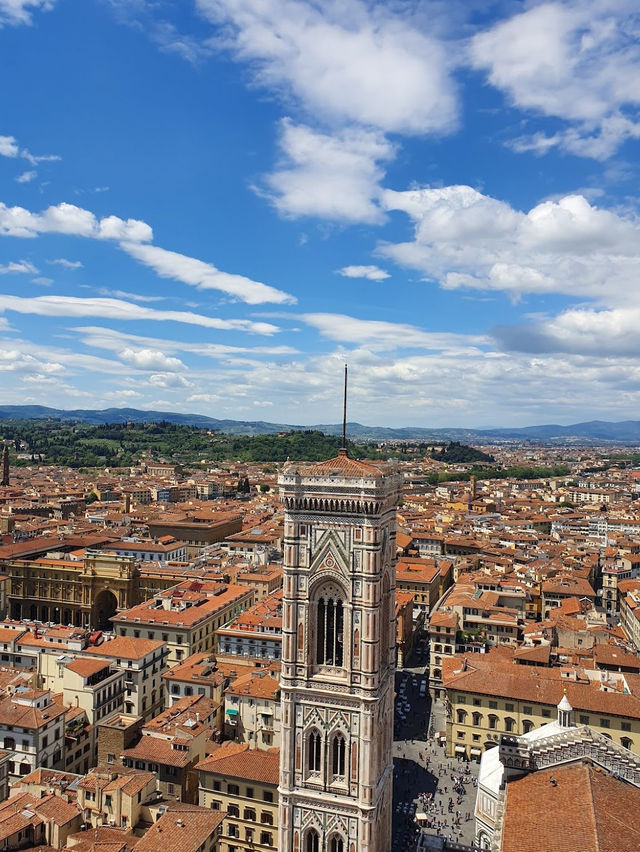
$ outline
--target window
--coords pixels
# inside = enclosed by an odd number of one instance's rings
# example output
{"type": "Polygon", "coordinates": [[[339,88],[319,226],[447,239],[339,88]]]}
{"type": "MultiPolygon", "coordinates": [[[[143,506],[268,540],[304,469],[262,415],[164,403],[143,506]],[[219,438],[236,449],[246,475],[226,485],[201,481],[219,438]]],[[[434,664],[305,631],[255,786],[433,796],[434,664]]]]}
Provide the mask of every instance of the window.
{"type": "Polygon", "coordinates": [[[329,852],[344,852],[344,842],[342,838],[334,835],[330,841],[329,852]]]}
{"type": "Polygon", "coordinates": [[[311,772],[320,772],[321,768],[321,736],[319,732],[315,730],[312,730],[308,737],[308,770],[311,772]]]}
{"type": "Polygon", "coordinates": [[[273,792],[271,791],[263,790],[263,800],[266,802],[273,802],[273,792]]]}
{"type": "Polygon", "coordinates": [[[609,728],[610,726],[610,721],[609,719],[601,718],[600,721],[600,726],[604,728],[609,728]]]}
{"type": "Polygon", "coordinates": [[[621,729],[624,731],[631,731],[631,723],[629,722],[622,722],[621,725],[621,729]]]}
{"type": "Polygon", "coordinates": [[[237,825],[229,823],[227,833],[229,837],[239,838],[239,828],[237,825]]]}
{"type": "Polygon", "coordinates": [[[212,800],[210,804],[211,809],[216,810],[220,810],[221,808],[221,801],[217,800],[212,800]]]}
{"type": "Polygon", "coordinates": [[[529,720],[524,720],[522,724],[523,728],[523,731],[525,734],[530,732],[533,728],[533,722],[529,720]]]}
{"type": "Polygon", "coordinates": [[[235,817],[239,817],[240,814],[239,809],[239,805],[231,803],[227,807],[227,812],[229,816],[235,817]]]}
{"type": "Polygon", "coordinates": [[[530,715],[533,713],[533,710],[531,706],[529,706],[525,705],[524,707],[523,705],[523,713],[530,715]]]}
{"type": "Polygon", "coordinates": [[[581,725],[588,725],[589,723],[589,716],[587,715],[581,715],[580,714],[579,719],[581,725]]]}
{"type": "Polygon", "coordinates": [[[508,712],[513,712],[514,710],[514,704],[512,703],[505,703],[505,710],[508,712]]]}
{"type": "Polygon", "coordinates": [[[243,815],[243,820],[256,821],[256,812],[254,808],[244,808],[243,815]]]}
{"type": "Polygon", "coordinates": [[[458,695],[458,697],[457,699],[459,704],[465,704],[466,702],[466,696],[462,695],[458,695]]]}
{"type": "Polygon", "coordinates": [[[345,774],[345,756],[346,746],[345,739],[340,733],[333,738],[332,745],[332,773],[334,777],[342,778],[345,774]]]}
{"type": "Polygon", "coordinates": [[[488,704],[489,708],[492,709],[497,709],[498,705],[498,702],[493,700],[490,700],[488,704]]]}
{"type": "Polygon", "coordinates": [[[218,791],[222,790],[221,789],[221,782],[218,780],[214,780],[213,783],[213,790],[218,791]]]}
{"type": "Polygon", "coordinates": [[[481,699],[477,698],[474,698],[473,701],[473,705],[476,706],[482,706],[482,704],[481,699]]]}
{"type": "Polygon", "coordinates": [[[542,716],[546,718],[550,718],[551,714],[551,712],[549,708],[543,708],[541,712],[542,712],[542,716]]]}
{"type": "Polygon", "coordinates": [[[509,732],[513,732],[514,728],[515,721],[513,718],[507,717],[506,717],[504,721],[505,721],[505,731],[509,732]]]}
{"type": "Polygon", "coordinates": [[[260,834],[260,844],[264,846],[273,846],[273,838],[271,832],[262,831],[260,834]]]}
{"type": "Polygon", "coordinates": [[[246,797],[249,798],[254,798],[254,788],[252,787],[247,787],[246,790],[246,797]]]}
{"type": "Polygon", "coordinates": [[[261,814],[260,822],[263,824],[273,825],[273,816],[271,812],[267,811],[262,811],[261,814]]]}
{"type": "Polygon", "coordinates": [[[315,829],[311,829],[306,836],[305,852],[319,852],[319,835],[315,829]]]}
{"type": "Polygon", "coordinates": [[[245,841],[249,843],[253,843],[253,829],[247,828],[245,830],[245,841]]]}
{"type": "Polygon", "coordinates": [[[239,788],[238,784],[228,783],[227,787],[227,791],[229,795],[239,795],[239,788]]]}
{"type": "Polygon", "coordinates": [[[488,718],[489,726],[490,729],[497,729],[498,717],[495,715],[491,714],[488,718]]]}
{"type": "Polygon", "coordinates": [[[464,739],[465,735],[465,732],[463,731],[458,731],[457,734],[457,738],[460,739],[464,739]]]}
{"type": "Polygon", "coordinates": [[[467,713],[466,710],[461,709],[457,709],[457,723],[460,724],[465,724],[466,722],[467,713]]]}
{"type": "Polygon", "coordinates": [[[316,660],[319,665],[338,666],[343,666],[344,618],[343,601],[336,595],[328,593],[319,597],[317,604],[317,627],[316,660]]]}
{"type": "Polygon", "coordinates": [[[482,714],[478,712],[474,712],[472,715],[473,723],[474,726],[478,726],[481,725],[482,721],[482,714]]]}
{"type": "Polygon", "coordinates": [[[111,764],[115,762],[115,755],[116,754],[108,753],[107,758],[107,763],[111,764]]]}
{"type": "Polygon", "coordinates": [[[632,746],[632,741],[630,738],[626,737],[622,737],[621,740],[621,745],[625,748],[630,750],[632,746]]]}

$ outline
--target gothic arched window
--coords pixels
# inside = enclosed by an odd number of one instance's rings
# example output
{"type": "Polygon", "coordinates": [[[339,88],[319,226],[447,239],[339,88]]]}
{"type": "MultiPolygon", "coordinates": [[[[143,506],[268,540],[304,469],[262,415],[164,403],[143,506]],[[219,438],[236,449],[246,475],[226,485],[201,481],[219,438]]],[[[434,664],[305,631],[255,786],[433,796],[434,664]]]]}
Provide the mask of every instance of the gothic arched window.
{"type": "Polygon", "coordinates": [[[316,730],[312,730],[308,737],[307,743],[308,759],[308,770],[311,772],[319,772],[321,769],[321,734],[316,730]]]}
{"type": "Polygon", "coordinates": [[[344,842],[342,837],[335,835],[331,838],[329,849],[329,852],[344,852],[344,842]]]}
{"type": "Polygon", "coordinates": [[[320,593],[317,604],[317,616],[316,661],[318,665],[336,666],[341,667],[343,663],[344,653],[344,601],[335,593],[320,593]]]}
{"type": "Polygon", "coordinates": [[[306,836],[306,848],[305,852],[319,852],[319,837],[318,833],[315,829],[311,829],[306,836]]]}
{"type": "Polygon", "coordinates": [[[336,734],[332,741],[332,773],[334,777],[345,777],[345,759],[346,745],[344,736],[341,734],[336,734]]]}

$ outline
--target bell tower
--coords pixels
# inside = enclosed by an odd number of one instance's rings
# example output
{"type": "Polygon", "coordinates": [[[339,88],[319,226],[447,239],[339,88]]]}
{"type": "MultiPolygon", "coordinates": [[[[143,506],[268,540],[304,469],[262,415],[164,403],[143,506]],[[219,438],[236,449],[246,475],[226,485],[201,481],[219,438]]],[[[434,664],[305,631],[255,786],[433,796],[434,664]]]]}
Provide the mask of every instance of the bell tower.
{"type": "Polygon", "coordinates": [[[282,714],[279,829],[279,852],[387,852],[391,849],[393,704],[395,647],[395,521],[401,483],[399,475],[389,468],[350,459],[344,447],[336,458],[310,465],[287,464],[278,479],[285,512],[282,672],[281,677],[282,714]]]}

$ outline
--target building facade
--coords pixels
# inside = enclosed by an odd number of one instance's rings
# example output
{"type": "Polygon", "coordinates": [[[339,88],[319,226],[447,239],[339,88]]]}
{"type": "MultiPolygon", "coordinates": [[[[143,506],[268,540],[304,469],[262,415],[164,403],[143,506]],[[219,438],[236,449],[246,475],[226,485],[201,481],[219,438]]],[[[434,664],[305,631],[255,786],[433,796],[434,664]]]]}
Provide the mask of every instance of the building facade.
{"type": "Polygon", "coordinates": [[[391,847],[392,743],[395,643],[395,519],[401,479],[393,472],[350,459],[344,449],[337,458],[299,468],[289,463],[278,480],[285,509],[282,677],[282,710],[278,848],[283,852],[387,852],[391,847]]]}

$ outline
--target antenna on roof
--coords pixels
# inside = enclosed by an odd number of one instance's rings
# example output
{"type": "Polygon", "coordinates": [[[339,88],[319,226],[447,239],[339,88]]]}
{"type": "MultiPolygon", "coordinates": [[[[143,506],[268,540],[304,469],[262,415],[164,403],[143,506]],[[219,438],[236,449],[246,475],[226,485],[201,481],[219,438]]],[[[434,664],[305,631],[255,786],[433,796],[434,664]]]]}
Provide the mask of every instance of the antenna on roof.
{"type": "Polygon", "coordinates": [[[341,450],[346,454],[347,450],[346,437],[347,411],[347,393],[348,371],[348,366],[345,362],[344,371],[344,389],[343,412],[342,444],[341,450]]]}

